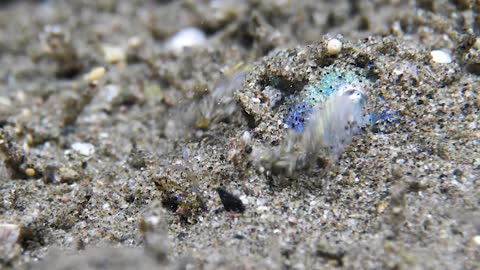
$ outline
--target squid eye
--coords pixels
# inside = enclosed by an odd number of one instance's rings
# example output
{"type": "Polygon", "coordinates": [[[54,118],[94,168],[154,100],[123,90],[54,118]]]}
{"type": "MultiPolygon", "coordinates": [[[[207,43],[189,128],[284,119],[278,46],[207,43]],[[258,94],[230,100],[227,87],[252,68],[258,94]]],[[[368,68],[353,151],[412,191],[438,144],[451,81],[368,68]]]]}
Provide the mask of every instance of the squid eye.
{"type": "Polygon", "coordinates": [[[364,99],[364,95],[362,91],[354,89],[351,89],[344,92],[344,95],[348,96],[349,98],[355,101],[360,101],[364,99]]]}

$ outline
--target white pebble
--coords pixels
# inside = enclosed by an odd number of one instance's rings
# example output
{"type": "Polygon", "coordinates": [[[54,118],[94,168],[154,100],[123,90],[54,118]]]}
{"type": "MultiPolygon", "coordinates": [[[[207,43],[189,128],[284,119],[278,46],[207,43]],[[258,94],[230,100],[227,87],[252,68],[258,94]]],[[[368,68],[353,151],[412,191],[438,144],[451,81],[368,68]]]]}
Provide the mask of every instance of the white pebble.
{"type": "Polygon", "coordinates": [[[109,203],[105,203],[102,205],[102,209],[105,211],[109,211],[110,209],[110,204],[109,203]]]}
{"type": "Polygon", "coordinates": [[[329,55],[336,55],[340,53],[342,49],[342,45],[343,45],[341,41],[337,39],[332,39],[328,41],[327,46],[327,51],[329,55]]]}
{"type": "Polygon", "coordinates": [[[95,147],[91,144],[87,143],[76,142],[71,145],[71,148],[75,151],[81,155],[85,156],[89,156],[93,155],[95,151],[95,147]]]}
{"type": "Polygon", "coordinates": [[[88,83],[92,83],[95,81],[96,81],[102,77],[106,73],[106,69],[103,67],[97,67],[93,69],[89,72],[89,73],[85,75],[85,79],[88,83]]]}
{"type": "Polygon", "coordinates": [[[6,107],[12,106],[11,105],[12,103],[10,99],[9,98],[0,96],[0,105],[2,105],[6,107]]]}
{"type": "Polygon", "coordinates": [[[120,46],[104,44],[102,47],[103,52],[105,60],[109,63],[114,64],[120,62],[125,61],[126,57],[126,49],[120,46]]]}
{"type": "Polygon", "coordinates": [[[144,43],[143,39],[138,36],[134,36],[128,39],[128,47],[133,49],[137,49],[138,48],[144,43]]]}
{"type": "Polygon", "coordinates": [[[242,142],[246,145],[249,145],[251,142],[251,136],[250,132],[246,131],[242,134],[241,138],[242,142]]]}
{"type": "Polygon", "coordinates": [[[480,235],[477,235],[472,238],[472,239],[475,244],[479,246],[480,246],[480,235]]]}
{"type": "Polygon", "coordinates": [[[245,195],[241,195],[243,196],[239,196],[239,197],[243,204],[248,205],[249,203],[248,197],[245,195]]]}
{"type": "Polygon", "coordinates": [[[11,245],[17,243],[20,237],[21,233],[21,228],[19,225],[15,224],[1,223],[0,226],[0,243],[4,244],[8,244],[11,245]]]}
{"type": "Polygon", "coordinates": [[[120,94],[121,90],[119,86],[120,85],[110,84],[104,87],[100,93],[101,98],[102,98],[108,103],[113,102],[114,99],[120,94]]]}
{"type": "Polygon", "coordinates": [[[204,44],[207,39],[205,33],[201,30],[197,28],[193,27],[189,27],[181,30],[167,40],[165,45],[166,49],[171,51],[180,52],[186,47],[200,46],[204,44]]]}
{"type": "Polygon", "coordinates": [[[432,50],[431,53],[432,60],[437,63],[450,63],[452,62],[452,58],[450,54],[442,50],[432,50]]]}

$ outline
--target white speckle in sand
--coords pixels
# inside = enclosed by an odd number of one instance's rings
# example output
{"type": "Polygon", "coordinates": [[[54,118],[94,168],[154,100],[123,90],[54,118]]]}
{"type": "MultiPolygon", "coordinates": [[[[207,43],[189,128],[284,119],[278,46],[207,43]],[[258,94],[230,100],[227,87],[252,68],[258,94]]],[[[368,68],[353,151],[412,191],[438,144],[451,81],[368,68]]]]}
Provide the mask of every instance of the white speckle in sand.
{"type": "Polygon", "coordinates": [[[93,155],[95,151],[95,147],[92,144],[88,143],[76,142],[71,145],[71,147],[73,150],[81,155],[85,156],[89,156],[93,155]]]}

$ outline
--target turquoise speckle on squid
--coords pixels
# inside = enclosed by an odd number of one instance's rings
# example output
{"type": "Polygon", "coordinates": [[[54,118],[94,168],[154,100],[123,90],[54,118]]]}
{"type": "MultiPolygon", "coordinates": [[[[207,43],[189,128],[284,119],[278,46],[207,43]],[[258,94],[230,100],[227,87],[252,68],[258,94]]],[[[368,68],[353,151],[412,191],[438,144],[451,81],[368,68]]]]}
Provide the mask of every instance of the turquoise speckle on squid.
{"type": "Polygon", "coordinates": [[[326,68],[322,73],[319,80],[308,84],[297,94],[290,97],[290,105],[284,115],[284,122],[286,126],[299,132],[303,132],[304,125],[308,122],[310,115],[316,107],[327,99],[334,93],[343,89],[348,89],[350,85],[355,87],[366,79],[360,73],[358,69],[345,70],[334,68],[326,68]]]}

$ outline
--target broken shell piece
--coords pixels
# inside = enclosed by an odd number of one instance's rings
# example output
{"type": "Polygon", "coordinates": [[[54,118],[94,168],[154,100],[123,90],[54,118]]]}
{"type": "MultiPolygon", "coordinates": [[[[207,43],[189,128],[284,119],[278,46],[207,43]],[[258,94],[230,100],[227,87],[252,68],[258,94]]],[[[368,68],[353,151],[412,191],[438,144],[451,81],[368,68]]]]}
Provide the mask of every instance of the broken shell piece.
{"type": "Polygon", "coordinates": [[[21,226],[16,224],[12,224],[2,223],[4,224],[0,224],[0,243],[3,244],[12,245],[17,243],[20,241],[22,234],[21,226]]]}
{"type": "Polygon", "coordinates": [[[77,142],[76,142],[71,145],[72,149],[81,155],[85,156],[89,156],[93,155],[95,151],[95,147],[91,144],[89,143],[77,142]]]}
{"type": "Polygon", "coordinates": [[[103,44],[102,49],[104,56],[106,62],[113,64],[121,62],[125,60],[126,58],[126,49],[120,46],[108,45],[104,45],[103,44]]]}
{"type": "Polygon", "coordinates": [[[432,59],[432,60],[437,63],[451,63],[452,61],[452,56],[448,53],[442,50],[434,50],[430,52],[432,59]]]}
{"type": "Polygon", "coordinates": [[[141,37],[137,36],[134,36],[128,39],[128,47],[132,49],[137,49],[141,46],[143,45],[144,41],[141,37]]]}
{"type": "Polygon", "coordinates": [[[93,69],[86,75],[85,76],[85,80],[89,83],[91,83],[99,79],[106,73],[106,69],[103,67],[97,67],[93,69]]]}
{"type": "Polygon", "coordinates": [[[20,226],[16,224],[0,223],[0,267],[3,265],[7,265],[11,263],[14,259],[19,257],[21,253],[21,241],[27,231],[20,226]]]}
{"type": "Polygon", "coordinates": [[[188,27],[181,30],[167,40],[165,46],[167,50],[176,52],[180,52],[186,47],[202,46],[207,40],[205,33],[201,30],[197,28],[193,27],[188,27]]]}

